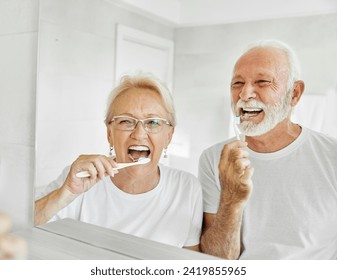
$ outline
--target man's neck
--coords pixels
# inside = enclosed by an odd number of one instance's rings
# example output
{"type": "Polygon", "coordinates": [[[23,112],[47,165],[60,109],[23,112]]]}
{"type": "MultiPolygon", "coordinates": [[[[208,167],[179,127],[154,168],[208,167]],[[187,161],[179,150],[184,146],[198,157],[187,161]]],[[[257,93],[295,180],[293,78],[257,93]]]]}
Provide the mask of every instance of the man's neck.
{"type": "Polygon", "coordinates": [[[248,143],[248,147],[252,150],[256,152],[265,153],[269,153],[278,151],[284,148],[290,144],[297,139],[301,132],[302,128],[298,125],[291,122],[290,120],[286,119],[270,131],[260,136],[246,136],[246,142],[248,143]]]}

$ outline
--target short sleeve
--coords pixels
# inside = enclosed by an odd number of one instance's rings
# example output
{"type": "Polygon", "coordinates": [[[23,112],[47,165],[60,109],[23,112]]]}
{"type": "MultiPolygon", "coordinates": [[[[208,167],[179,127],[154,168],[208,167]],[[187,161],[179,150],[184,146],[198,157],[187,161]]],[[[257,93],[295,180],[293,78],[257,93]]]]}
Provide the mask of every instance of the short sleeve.
{"type": "Polygon", "coordinates": [[[37,200],[45,196],[51,192],[57,189],[62,186],[65,180],[70,169],[70,166],[67,166],[57,178],[49,184],[43,188],[42,189],[40,192],[36,192],[35,195],[35,200],[37,200]]]}
{"type": "Polygon", "coordinates": [[[220,184],[218,176],[218,164],[221,151],[220,150],[218,154],[213,151],[216,147],[211,147],[203,152],[200,157],[199,161],[198,178],[201,184],[203,195],[203,211],[206,213],[210,213],[214,214],[217,213],[220,199],[220,184]]]}
{"type": "Polygon", "coordinates": [[[200,184],[197,178],[193,177],[193,195],[191,196],[194,201],[195,202],[190,204],[193,205],[192,211],[192,215],[190,229],[188,234],[188,238],[185,243],[184,247],[194,246],[199,244],[200,242],[200,238],[202,225],[203,215],[203,205],[202,192],[200,184]]]}

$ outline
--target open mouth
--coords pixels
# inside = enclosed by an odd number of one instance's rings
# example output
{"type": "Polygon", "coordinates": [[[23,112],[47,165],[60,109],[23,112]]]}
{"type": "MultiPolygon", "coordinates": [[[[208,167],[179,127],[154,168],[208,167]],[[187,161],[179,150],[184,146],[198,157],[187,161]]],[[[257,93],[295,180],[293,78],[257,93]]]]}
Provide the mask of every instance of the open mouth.
{"type": "Polygon", "coordinates": [[[241,115],[243,119],[247,119],[250,118],[255,117],[261,113],[262,111],[263,113],[263,109],[259,108],[241,108],[241,115]]]}
{"type": "Polygon", "coordinates": [[[148,158],[150,154],[151,153],[149,148],[146,146],[136,145],[138,146],[130,146],[128,149],[128,155],[131,160],[134,161],[134,162],[139,160],[139,158],[148,158]]]}

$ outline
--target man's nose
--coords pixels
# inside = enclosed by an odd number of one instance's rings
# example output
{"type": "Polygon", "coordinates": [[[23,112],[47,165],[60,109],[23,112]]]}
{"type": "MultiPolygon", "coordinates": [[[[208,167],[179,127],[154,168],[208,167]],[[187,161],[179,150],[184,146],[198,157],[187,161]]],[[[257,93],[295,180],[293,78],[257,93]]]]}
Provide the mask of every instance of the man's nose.
{"type": "Polygon", "coordinates": [[[245,83],[240,92],[239,96],[242,101],[247,101],[256,97],[255,88],[254,86],[248,83],[245,83]]]}

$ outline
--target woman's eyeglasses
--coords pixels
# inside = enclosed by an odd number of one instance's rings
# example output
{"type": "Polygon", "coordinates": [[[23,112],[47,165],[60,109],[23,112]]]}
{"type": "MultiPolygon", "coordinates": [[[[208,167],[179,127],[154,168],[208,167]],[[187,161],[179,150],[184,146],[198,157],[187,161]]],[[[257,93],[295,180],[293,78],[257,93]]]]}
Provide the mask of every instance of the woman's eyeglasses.
{"type": "Polygon", "coordinates": [[[159,118],[155,118],[137,119],[132,117],[126,116],[114,116],[110,122],[111,123],[113,123],[116,129],[124,131],[133,131],[137,126],[139,121],[140,122],[141,122],[146,132],[151,133],[157,133],[161,132],[164,125],[167,125],[172,126],[170,122],[165,119],[159,118]]]}

